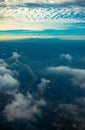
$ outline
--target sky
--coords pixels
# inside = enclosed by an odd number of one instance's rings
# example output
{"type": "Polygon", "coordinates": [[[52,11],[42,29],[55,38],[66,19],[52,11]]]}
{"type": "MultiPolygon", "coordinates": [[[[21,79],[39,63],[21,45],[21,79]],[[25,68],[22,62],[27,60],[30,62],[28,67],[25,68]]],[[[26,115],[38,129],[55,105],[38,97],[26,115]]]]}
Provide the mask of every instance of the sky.
{"type": "Polygon", "coordinates": [[[71,33],[74,31],[72,30],[77,30],[73,32],[79,36],[79,35],[83,35],[84,38],[85,30],[85,0],[47,0],[9,0],[0,0],[0,31],[5,30],[43,30],[57,30],[62,32],[60,33],[65,35],[65,31],[67,30],[68,31],[70,30],[71,35],[75,35],[71,33]]]}

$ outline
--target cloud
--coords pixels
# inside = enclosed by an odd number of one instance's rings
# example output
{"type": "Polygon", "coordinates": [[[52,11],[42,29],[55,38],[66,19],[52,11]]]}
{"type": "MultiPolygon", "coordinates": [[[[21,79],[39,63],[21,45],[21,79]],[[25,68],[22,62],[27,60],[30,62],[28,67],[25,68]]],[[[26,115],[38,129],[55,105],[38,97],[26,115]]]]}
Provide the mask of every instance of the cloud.
{"type": "MultiPolygon", "coordinates": [[[[32,1],[28,0],[23,1],[15,0],[14,1],[10,0],[6,0],[4,3],[7,5],[3,6],[1,4],[0,11],[0,28],[3,29],[29,29],[33,30],[44,29],[62,29],[66,27],[68,25],[65,23],[71,23],[69,24],[76,23],[84,23],[85,21],[85,12],[84,14],[85,7],[83,6],[78,6],[78,1],[75,7],[73,3],[73,5],[68,5],[67,7],[67,4],[63,6],[57,5],[57,7],[55,7],[56,3],[66,3],[66,0],[61,0],[63,1],[58,0],[54,1],[50,0],[51,1],[44,0],[43,2],[40,0],[39,1],[37,0],[32,1]],[[36,6],[32,6],[34,5],[30,3],[38,3],[38,6],[37,4],[33,4],[36,6]],[[13,6],[14,4],[19,4],[14,6],[13,6]],[[48,4],[49,5],[46,5],[44,4],[48,4]],[[41,4],[44,3],[43,5],[41,4]],[[21,6],[18,5],[20,4],[21,6]]],[[[68,1],[72,3],[72,0],[70,0],[68,1]]],[[[69,28],[69,25],[68,26],[69,28]]]]}
{"type": "MultiPolygon", "coordinates": [[[[17,4],[30,3],[42,3],[40,4],[45,3],[59,3],[68,2],[65,0],[60,0],[62,1],[58,0],[42,0],[44,1],[40,0],[20,0],[22,1],[16,0],[1,0],[2,3],[3,1],[6,5],[13,4],[17,4]]],[[[74,0],[69,0],[69,2],[74,2],[74,0]]]]}
{"type": "Polygon", "coordinates": [[[6,5],[13,4],[18,4],[31,3],[38,3],[43,4],[41,3],[48,4],[56,4],[69,3],[76,3],[80,4],[80,1],[82,3],[83,2],[84,4],[84,0],[67,0],[69,1],[65,0],[42,0],[44,1],[40,0],[20,0],[22,1],[16,0],[1,0],[2,3],[3,1],[6,5]]]}
{"type": "MultiPolygon", "coordinates": [[[[15,77],[15,72],[13,70],[9,69],[9,67],[7,63],[2,59],[0,59],[0,92],[4,92],[5,94],[5,92],[9,94],[11,94],[12,98],[11,102],[6,105],[3,112],[4,115],[8,121],[12,121],[20,119],[25,119],[31,121],[33,121],[37,119],[37,117],[40,117],[42,113],[41,111],[41,107],[45,106],[45,102],[42,98],[38,98],[29,93],[29,92],[25,95],[23,95],[23,94],[19,92],[19,87],[20,83],[19,82],[15,77]]],[[[13,54],[11,58],[14,58],[15,60],[21,56],[17,52],[13,52],[13,54]]]]}
{"type": "Polygon", "coordinates": [[[12,75],[11,75],[7,73],[2,76],[0,74],[0,89],[3,89],[5,87],[6,88],[7,86],[7,89],[11,88],[15,88],[13,87],[18,86],[18,82],[17,79],[13,78],[12,75]]]}
{"type": "Polygon", "coordinates": [[[11,59],[15,59],[16,60],[22,56],[17,52],[13,52],[11,58],[11,59]]]}
{"type": "Polygon", "coordinates": [[[41,81],[39,85],[38,83],[38,87],[41,92],[43,92],[44,91],[46,86],[48,86],[48,84],[52,81],[42,78],[41,77],[41,81]]]}
{"type": "Polygon", "coordinates": [[[84,7],[74,6],[69,6],[71,7],[65,6],[67,7],[61,7],[53,8],[55,7],[51,8],[49,7],[45,8],[41,7],[38,8],[34,7],[36,8],[24,7],[19,7],[15,8],[9,7],[9,8],[7,7],[3,8],[2,6],[0,9],[1,9],[0,11],[0,15],[4,18],[8,18],[7,21],[8,19],[12,20],[16,20],[18,23],[18,20],[21,24],[21,22],[25,22],[25,25],[28,21],[33,20],[38,20],[36,21],[40,20],[40,21],[44,20],[42,21],[47,20],[56,20],[56,21],[60,20],[60,22],[64,22],[65,24],[66,20],[68,22],[69,20],[70,24],[72,22],[78,21],[82,21],[85,20],[84,14],[85,16],[84,10],[85,8],[84,7]]]}
{"type": "Polygon", "coordinates": [[[71,61],[72,60],[72,56],[69,54],[61,54],[60,57],[60,59],[66,59],[67,61],[71,61]]]}
{"type": "Polygon", "coordinates": [[[2,59],[0,59],[0,91],[4,91],[5,90],[6,91],[15,89],[19,86],[19,82],[14,76],[14,72],[8,68],[8,66],[6,62],[2,59]]]}
{"type": "Polygon", "coordinates": [[[7,67],[7,63],[2,59],[0,59],[0,67],[7,67]]]}
{"type": "Polygon", "coordinates": [[[85,70],[83,69],[72,68],[67,66],[61,66],[57,67],[51,67],[46,70],[51,73],[64,75],[67,74],[72,76],[71,82],[72,80],[73,85],[78,86],[82,87],[80,88],[85,88],[85,70]]]}
{"type": "Polygon", "coordinates": [[[41,113],[41,107],[45,105],[45,101],[42,99],[36,99],[29,93],[26,94],[28,95],[24,95],[20,93],[16,93],[14,96],[14,99],[11,103],[7,104],[4,110],[4,113],[5,117],[9,120],[7,121],[12,121],[18,119],[26,119],[32,121],[30,120],[35,120],[37,115],[38,117],[41,113]]]}

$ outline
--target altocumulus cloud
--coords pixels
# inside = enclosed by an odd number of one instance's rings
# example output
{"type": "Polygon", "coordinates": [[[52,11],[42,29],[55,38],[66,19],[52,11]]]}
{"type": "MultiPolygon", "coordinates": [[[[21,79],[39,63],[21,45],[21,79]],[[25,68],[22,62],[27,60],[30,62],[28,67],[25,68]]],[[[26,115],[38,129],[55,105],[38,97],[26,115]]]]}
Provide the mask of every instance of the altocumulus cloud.
{"type": "Polygon", "coordinates": [[[42,99],[36,99],[29,93],[26,94],[28,95],[24,95],[20,93],[16,93],[14,96],[14,99],[11,103],[7,104],[4,110],[4,114],[8,121],[12,121],[18,119],[26,119],[32,121],[30,120],[35,120],[36,118],[36,116],[40,116],[41,114],[41,110],[40,108],[45,105],[45,101],[42,99]]]}
{"type": "Polygon", "coordinates": [[[76,6],[71,5],[73,6],[71,6],[59,7],[59,5],[56,9],[54,6],[51,8],[49,6],[44,8],[42,7],[35,8],[33,7],[34,8],[28,7],[23,7],[23,6],[15,8],[10,7],[8,8],[9,7],[2,8],[4,7],[0,7],[0,16],[3,18],[7,18],[7,20],[11,20],[11,18],[17,22],[23,23],[24,21],[26,25],[28,22],[29,21],[37,20],[38,22],[41,21],[39,22],[43,21],[42,22],[46,20],[46,21],[50,20],[54,20],[55,23],[56,21],[61,23],[70,22],[68,23],[75,22],[84,22],[85,18],[85,14],[84,12],[85,8],[84,7],[76,6]]]}
{"type": "Polygon", "coordinates": [[[63,75],[67,74],[72,76],[71,82],[72,80],[73,85],[80,86],[81,88],[85,88],[85,69],[81,69],[73,68],[66,66],[61,66],[57,67],[50,67],[46,70],[49,72],[55,74],[59,74],[63,75]]]}
{"type": "Polygon", "coordinates": [[[64,29],[68,29],[71,25],[69,27],[69,24],[78,23],[84,23],[85,21],[85,7],[83,6],[80,6],[82,2],[84,6],[85,1],[84,3],[84,0],[68,0],[70,1],[62,0],[43,0],[24,0],[18,1],[20,0],[5,0],[0,2],[0,25],[2,30],[5,29],[24,29],[35,30],[52,29],[60,29],[60,30],[64,29]],[[68,24],[68,25],[66,24],[67,22],[68,24]],[[4,26],[3,24],[4,22],[4,26]]]}
{"type": "Polygon", "coordinates": [[[7,63],[2,59],[0,59],[0,91],[6,90],[5,91],[9,90],[13,89],[12,90],[16,89],[19,85],[19,81],[14,77],[14,72],[9,69],[7,63]]]}
{"type": "Polygon", "coordinates": [[[16,0],[1,0],[2,4],[4,1],[7,5],[10,4],[15,4],[28,3],[46,3],[50,4],[51,3],[56,3],[54,4],[59,3],[65,3],[74,2],[72,3],[80,2],[84,2],[84,0],[67,0],[69,1],[65,0],[42,0],[44,1],[40,0],[20,0],[22,1],[16,0]]]}

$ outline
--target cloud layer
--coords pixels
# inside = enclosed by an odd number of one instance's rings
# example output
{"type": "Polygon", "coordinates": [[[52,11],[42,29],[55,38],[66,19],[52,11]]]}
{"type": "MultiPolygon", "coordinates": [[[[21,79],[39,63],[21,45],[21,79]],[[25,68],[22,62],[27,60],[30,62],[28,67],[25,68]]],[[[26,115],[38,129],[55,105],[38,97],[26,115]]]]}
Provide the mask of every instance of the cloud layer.
{"type": "Polygon", "coordinates": [[[67,66],[60,66],[58,67],[51,67],[47,69],[48,71],[48,72],[56,74],[65,75],[65,74],[70,75],[72,76],[71,82],[72,80],[73,85],[79,86],[83,88],[85,88],[85,70],[83,69],[72,68],[67,66]]]}
{"type": "MultiPolygon", "coordinates": [[[[41,3],[48,4],[56,4],[60,3],[58,4],[67,3],[77,3],[78,5],[78,1],[79,2],[84,3],[84,0],[67,0],[69,1],[65,0],[42,0],[44,1],[40,0],[20,0],[22,1],[16,0],[1,0],[1,2],[3,2],[8,5],[9,4],[18,4],[31,3],[38,3],[43,4],[41,3]]],[[[79,4],[80,4],[81,3],[79,3],[79,4]]]]}
{"type": "Polygon", "coordinates": [[[9,69],[7,64],[4,60],[0,59],[0,91],[4,90],[2,91],[6,90],[5,91],[16,89],[19,85],[19,81],[14,77],[14,72],[9,69]]]}
{"type": "Polygon", "coordinates": [[[39,99],[39,100],[34,99],[33,95],[32,95],[29,93],[28,92],[26,96],[20,93],[16,93],[14,96],[14,99],[11,103],[7,104],[4,110],[4,113],[5,117],[9,120],[7,121],[12,121],[18,119],[26,119],[32,121],[30,120],[35,120],[37,115],[38,117],[41,113],[41,109],[39,108],[45,105],[45,101],[43,99],[39,99]]]}
{"type": "Polygon", "coordinates": [[[5,0],[0,3],[0,27],[3,31],[3,29],[8,29],[9,26],[9,29],[29,29],[33,30],[48,29],[59,29],[59,28],[63,30],[63,28],[67,26],[67,27],[68,29],[69,24],[76,23],[84,23],[85,21],[85,8],[84,6],[80,6],[80,3],[83,3],[81,2],[85,3],[83,0],[80,2],[80,0],[74,1],[76,0],[69,0],[68,2],[65,0],[45,0],[44,1],[38,0],[32,0],[34,1],[27,0],[23,1],[11,0],[5,0]],[[66,22],[67,24],[68,22],[68,26],[67,25],[66,22]],[[64,25],[65,23],[66,25],[64,25]],[[61,4],[58,4],[59,3],[61,4]],[[71,4],[68,4],[69,3],[71,4]],[[2,25],[4,26],[1,26],[2,25]]]}
{"type": "MultiPolygon", "coordinates": [[[[9,65],[2,59],[0,59],[0,93],[8,94],[9,97],[9,95],[13,98],[11,99],[10,97],[11,100],[9,104],[8,102],[4,108],[3,112],[4,116],[8,121],[21,120],[23,119],[31,121],[36,121],[38,116],[39,117],[40,117],[42,113],[41,111],[41,107],[45,106],[46,103],[45,102],[42,98],[43,97],[37,98],[39,97],[35,97],[35,95],[29,93],[29,92],[26,94],[21,93],[19,89],[19,86],[20,84],[17,78],[15,78],[15,71],[14,71],[10,69],[9,70],[9,65]]],[[[18,61],[18,59],[21,55],[19,53],[15,52],[13,52],[11,58],[8,59],[14,59],[18,61]]],[[[48,84],[49,80],[42,79],[41,84],[39,84],[39,87],[44,87],[47,82],[48,84]]]]}

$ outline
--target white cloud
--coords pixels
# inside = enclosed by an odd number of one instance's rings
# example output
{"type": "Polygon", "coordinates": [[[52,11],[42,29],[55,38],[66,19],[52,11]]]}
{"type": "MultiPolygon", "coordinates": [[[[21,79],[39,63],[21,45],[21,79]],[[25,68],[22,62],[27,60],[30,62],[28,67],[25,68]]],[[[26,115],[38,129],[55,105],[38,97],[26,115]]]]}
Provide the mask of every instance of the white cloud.
{"type": "MultiPolygon", "coordinates": [[[[29,6],[22,6],[13,8],[13,6],[7,6],[3,8],[3,7],[4,6],[0,7],[0,18],[1,16],[0,23],[0,27],[2,30],[5,29],[27,29],[32,30],[49,29],[57,29],[61,30],[68,28],[67,24],[65,23],[77,23],[77,22],[81,23],[85,21],[85,12],[84,14],[85,7],[81,7],[76,5],[74,6],[69,6],[71,7],[65,6],[61,7],[59,6],[56,8],[52,7],[52,8],[48,6],[49,7],[43,8],[44,7],[33,8],[29,6]]],[[[15,3],[18,1],[14,2],[15,3]]],[[[13,1],[12,2],[13,4],[13,1]]]]}
{"type": "Polygon", "coordinates": [[[38,83],[38,87],[41,92],[43,92],[44,91],[46,86],[48,86],[48,84],[52,81],[42,78],[41,77],[41,81],[39,85],[38,83]]]}
{"type": "Polygon", "coordinates": [[[69,61],[73,60],[72,59],[72,56],[69,54],[61,54],[60,57],[61,59],[65,59],[69,61]]]}
{"type": "Polygon", "coordinates": [[[41,21],[44,20],[42,21],[47,20],[54,20],[58,21],[58,20],[65,23],[66,21],[69,22],[67,21],[72,22],[79,21],[79,20],[81,21],[83,20],[83,16],[82,18],[82,20],[81,19],[79,16],[81,16],[83,15],[81,14],[85,14],[84,13],[83,11],[82,13],[82,9],[84,11],[84,9],[85,9],[83,6],[82,8],[77,6],[73,6],[69,7],[65,7],[49,8],[41,8],[43,7],[35,8],[21,7],[13,8],[9,7],[9,8],[7,7],[3,8],[2,6],[0,9],[0,13],[2,17],[7,18],[11,18],[12,21],[12,19],[15,20],[19,20],[16,22],[20,21],[18,22],[23,22],[28,23],[29,20],[32,20],[33,23],[33,20],[37,20],[37,21],[39,20],[41,21]],[[78,16],[78,13],[80,15],[78,16]]]}
{"type": "Polygon", "coordinates": [[[19,83],[17,79],[15,78],[14,77],[14,72],[7,68],[8,65],[7,64],[4,60],[0,59],[0,91],[4,91],[5,90],[6,91],[16,89],[19,85],[19,83]]]}
{"type": "Polygon", "coordinates": [[[8,74],[12,75],[13,74],[12,71],[4,66],[2,67],[1,65],[0,70],[0,75],[2,75],[2,76],[7,73],[8,74]]]}
{"type": "MultiPolygon", "coordinates": [[[[52,4],[56,3],[54,4],[61,3],[65,3],[74,2],[78,2],[76,1],[80,2],[81,1],[79,0],[67,0],[69,1],[65,0],[42,0],[44,1],[40,0],[20,0],[22,1],[16,0],[4,0],[4,1],[6,5],[13,4],[17,4],[30,3],[38,3],[43,4],[41,3],[52,4]]],[[[83,0],[81,0],[82,3],[83,0]]]]}
{"type": "Polygon", "coordinates": [[[64,74],[72,75],[72,79],[71,80],[73,84],[74,85],[79,86],[83,88],[85,88],[85,69],[81,69],[73,68],[66,66],[61,66],[57,67],[51,67],[47,69],[48,71],[49,72],[57,74],[66,75],[64,74]]]}
{"type": "Polygon", "coordinates": [[[16,60],[22,56],[17,52],[13,52],[11,58],[16,60]]]}
{"type": "MultiPolygon", "coordinates": [[[[85,97],[81,97],[76,99],[76,101],[81,105],[82,105],[83,107],[85,109],[85,97]]],[[[85,110],[84,111],[85,111],[85,110]]]]}
{"type": "Polygon", "coordinates": [[[45,105],[45,101],[42,99],[36,99],[29,93],[26,94],[28,95],[24,95],[20,93],[16,93],[14,96],[14,99],[11,103],[7,104],[7,105],[4,110],[4,114],[8,120],[8,121],[12,121],[17,119],[21,119],[34,120],[35,120],[37,115],[38,117],[41,113],[41,109],[40,108],[45,105]]]}
{"type": "Polygon", "coordinates": [[[0,89],[3,89],[5,87],[6,89],[9,89],[9,88],[15,88],[16,87],[19,85],[17,80],[18,80],[12,77],[13,76],[7,73],[2,76],[0,75],[0,89]],[[7,87],[7,88],[6,88],[7,87]]]}
{"type": "Polygon", "coordinates": [[[7,63],[2,59],[0,59],[0,67],[7,67],[7,63]]]}

